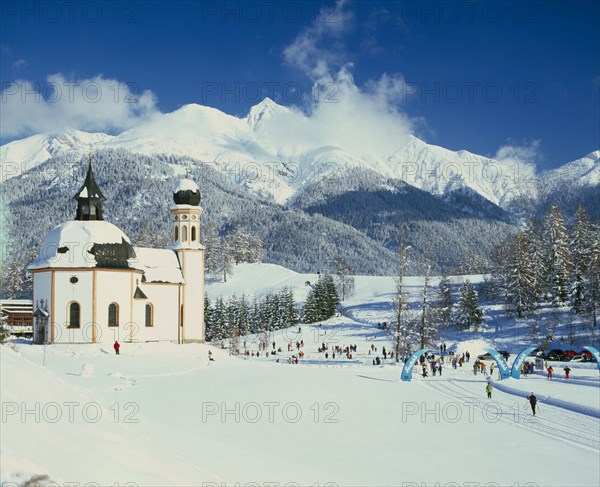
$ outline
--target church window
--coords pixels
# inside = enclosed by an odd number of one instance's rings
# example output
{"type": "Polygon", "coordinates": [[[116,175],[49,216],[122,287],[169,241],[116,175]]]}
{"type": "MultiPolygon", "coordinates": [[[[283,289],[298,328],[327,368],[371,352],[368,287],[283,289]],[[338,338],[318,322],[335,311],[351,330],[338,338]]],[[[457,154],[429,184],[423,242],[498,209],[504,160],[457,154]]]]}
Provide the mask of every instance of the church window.
{"type": "Polygon", "coordinates": [[[187,226],[183,226],[182,229],[182,242],[187,242],[188,238],[187,231],[187,226]]]}
{"type": "Polygon", "coordinates": [[[192,226],[191,231],[191,240],[192,242],[196,241],[196,227],[194,226],[192,226]]]}
{"type": "Polygon", "coordinates": [[[69,318],[68,327],[73,328],[80,328],[80,304],[76,302],[71,302],[68,306],[69,314],[69,318]]]}
{"type": "Polygon", "coordinates": [[[175,239],[174,239],[176,243],[178,241],[179,237],[179,230],[178,226],[175,226],[174,235],[175,239]]]}
{"type": "Polygon", "coordinates": [[[119,324],[119,308],[117,303],[111,303],[108,308],[108,326],[118,326],[119,324]]]}
{"type": "Polygon", "coordinates": [[[153,319],[153,308],[152,304],[148,303],[147,303],[145,307],[145,325],[146,327],[150,327],[154,326],[153,319]]]}

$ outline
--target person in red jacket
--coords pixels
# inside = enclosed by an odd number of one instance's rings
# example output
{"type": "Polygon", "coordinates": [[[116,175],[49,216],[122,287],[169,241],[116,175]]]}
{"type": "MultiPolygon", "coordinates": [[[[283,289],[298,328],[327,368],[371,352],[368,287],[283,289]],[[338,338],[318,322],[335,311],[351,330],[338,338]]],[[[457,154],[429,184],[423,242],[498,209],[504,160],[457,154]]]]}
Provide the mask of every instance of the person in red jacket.
{"type": "Polygon", "coordinates": [[[113,346],[114,349],[116,354],[119,355],[119,353],[120,345],[118,341],[115,341],[114,345],[113,346]]]}
{"type": "Polygon", "coordinates": [[[547,377],[548,379],[552,379],[553,369],[553,367],[551,366],[547,368],[547,377]]]}

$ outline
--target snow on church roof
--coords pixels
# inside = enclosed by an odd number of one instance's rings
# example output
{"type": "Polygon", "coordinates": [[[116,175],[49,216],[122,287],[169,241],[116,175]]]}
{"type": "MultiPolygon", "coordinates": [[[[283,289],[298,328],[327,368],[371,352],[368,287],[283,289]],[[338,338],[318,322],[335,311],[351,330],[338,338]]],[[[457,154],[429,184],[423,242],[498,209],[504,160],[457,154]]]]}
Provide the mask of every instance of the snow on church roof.
{"type": "Polygon", "coordinates": [[[140,247],[135,248],[136,258],[133,263],[133,267],[143,271],[144,275],[143,281],[148,282],[181,283],[185,283],[181,270],[179,261],[175,252],[167,249],[159,249],[140,247]]]}
{"type": "Polygon", "coordinates": [[[193,180],[184,178],[183,179],[179,179],[176,183],[174,187],[173,192],[176,193],[180,191],[184,191],[188,190],[192,192],[194,192],[199,191],[199,187],[197,185],[193,180]]]}
{"type": "Polygon", "coordinates": [[[75,220],[66,222],[52,229],[46,236],[42,242],[37,259],[29,265],[29,269],[57,268],[61,267],[76,268],[93,268],[97,265],[95,256],[89,252],[95,244],[120,244],[124,241],[130,243],[129,239],[121,229],[106,221],[101,220],[83,221],[75,220]]]}

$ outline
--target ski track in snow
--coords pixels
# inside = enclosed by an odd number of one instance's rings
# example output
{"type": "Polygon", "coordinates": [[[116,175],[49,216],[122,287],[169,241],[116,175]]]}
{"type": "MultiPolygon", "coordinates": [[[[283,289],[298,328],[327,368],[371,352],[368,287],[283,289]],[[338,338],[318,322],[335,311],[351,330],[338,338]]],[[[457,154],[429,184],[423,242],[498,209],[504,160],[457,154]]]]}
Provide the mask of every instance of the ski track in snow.
{"type": "MultiPolygon", "coordinates": [[[[497,408],[499,420],[513,424],[520,428],[535,432],[541,435],[569,443],[596,452],[600,452],[600,421],[585,415],[542,403],[542,408],[539,408],[540,402],[538,400],[538,411],[535,417],[531,416],[528,402],[522,405],[518,403],[518,410],[514,407],[515,403],[509,404],[504,400],[497,400],[499,390],[495,390],[496,397],[489,402],[483,399],[481,394],[475,394],[468,388],[457,383],[456,379],[447,379],[442,381],[420,381],[421,384],[446,396],[473,404],[475,409],[483,412],[487,404],[494,404],[497,408]],[[523,405],[527,408],[524,412],[523,405]]],[[[464,381],[474,383],[479,387],[483,386],[485,382],[464,381]]],[[[500,396],[504,399],[508,399],[510,394],[500,396]]]]}

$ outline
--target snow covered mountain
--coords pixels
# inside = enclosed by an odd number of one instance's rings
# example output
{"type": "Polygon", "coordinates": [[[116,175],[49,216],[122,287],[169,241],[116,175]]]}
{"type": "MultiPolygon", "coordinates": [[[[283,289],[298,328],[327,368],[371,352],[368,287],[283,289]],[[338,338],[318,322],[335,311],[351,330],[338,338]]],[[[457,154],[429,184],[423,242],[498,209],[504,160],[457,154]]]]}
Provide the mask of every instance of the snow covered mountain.
{"type": "Polygon", "coordinates": [[[6,170],[6,178],[11,177],[19,173],[32,168],[55,156],[62,156],[72,154],[77,158],[92,147],[96,147],[109,141],[114,137],[103,133],[88,133],[73,129],[69,129],[59,134],[46,133],[38,134],[0,146],[0,163],[6,170]],[[10,171],[6,165],[11,163],[18,163],[18,169],[14,168],[10,171]]]}
{"type": "MultiPolygon", "coordinates": [[[[151,156],[160,154],[177,156],[183,165],[189,157],[210,163],[232,181],[257,194],[270,197],[279,203],[289,203],[312,184],[324,178],[343,176],[356,169],[372,170],[386,178],[399,179],[435,195],[445,195],[461,190],[469,190],[505,209],[516,196],[537,196],[538,182],[533,165],[492,159],[464,151],[453,151],[429,144],[413,136],[398,139],[398,147],[390,153],[375,142],[358,147],[323,124],[294,108],[284,107],[267,98],[254,107],[242,118],[226,114],[216,109],[195,104],[186,105],[171,113],[159,114],[142,124],[118,135],[94,134],[71,130],[59,135],[40,134],[4,145],[0,150],[1,162],[23,163],[28,169],[54,156],[73,151],[81,153],[90,149],[113,148],[151,156]]],[[[544,187],[558,188],[565,179],[571,178],[574,184],[597,184],[600,180],[596,152],[550,173],[544,177],[544,187]]]]}
{"type": "Polygon", "coordinates": [[[554,193],[566,186],[573,188],[580,188],[594,186],[600,184],[600,150],[589,153],[584,157],[568,163],[558,168],[543,174],[540,178],[540,190],[545,194],[549,194],[554,193]]]}

